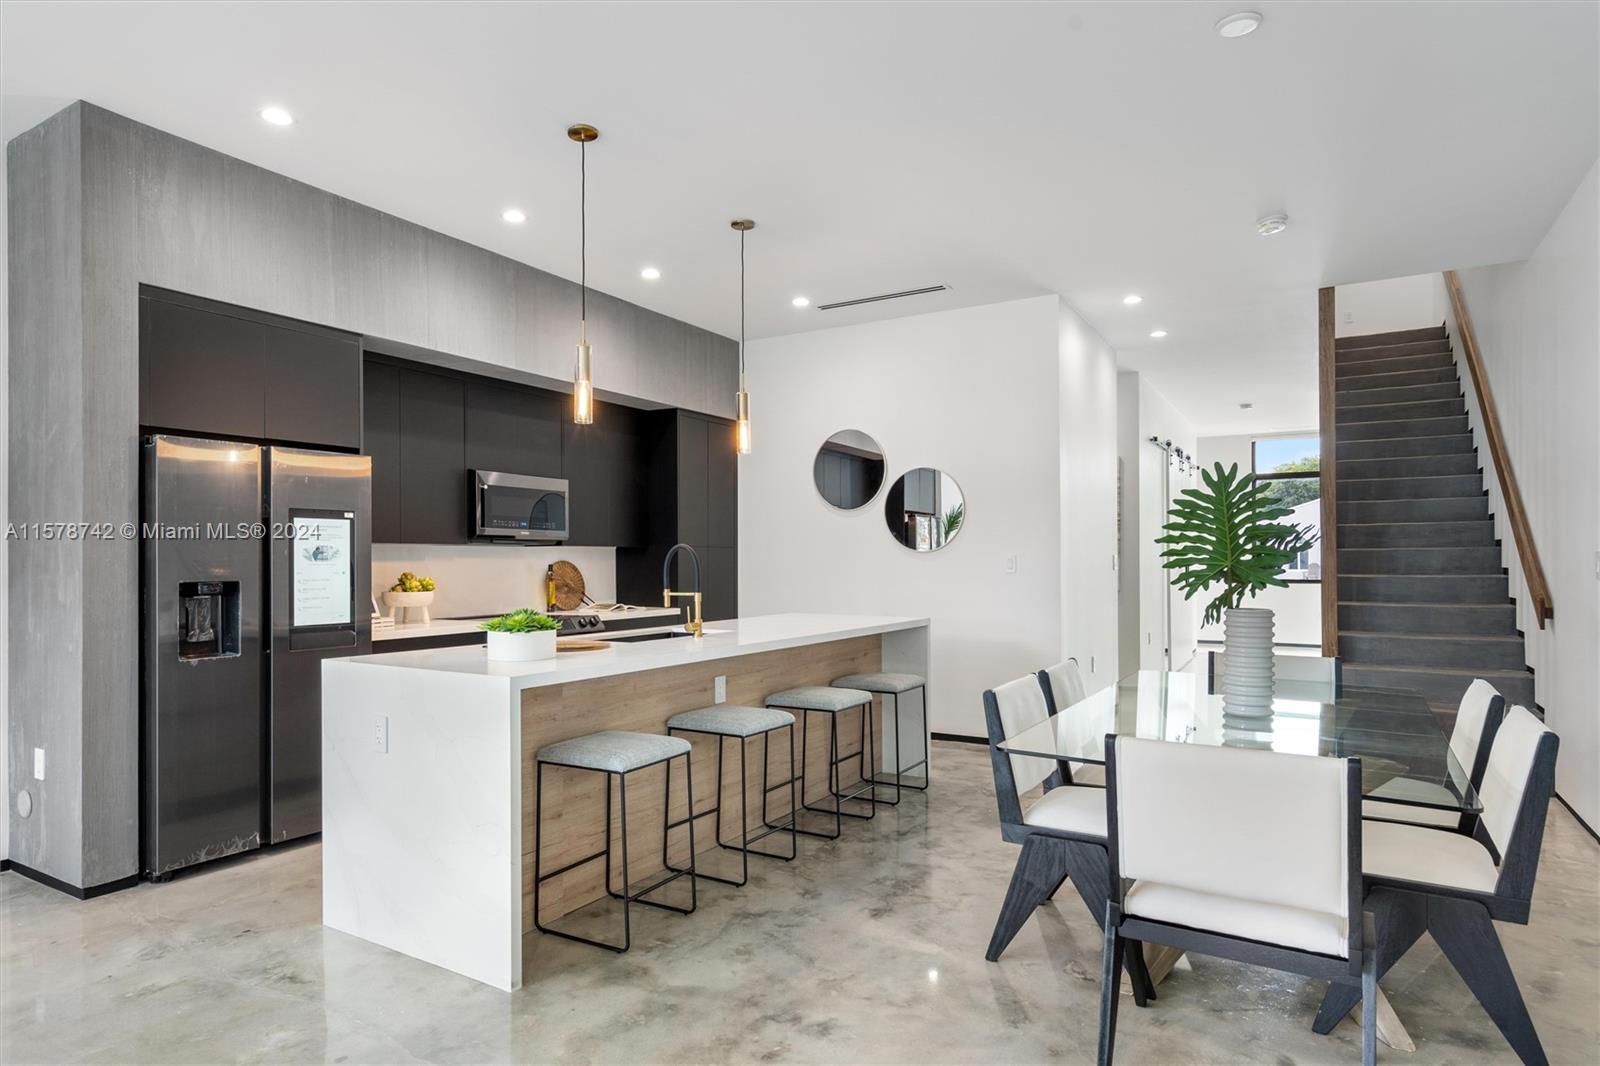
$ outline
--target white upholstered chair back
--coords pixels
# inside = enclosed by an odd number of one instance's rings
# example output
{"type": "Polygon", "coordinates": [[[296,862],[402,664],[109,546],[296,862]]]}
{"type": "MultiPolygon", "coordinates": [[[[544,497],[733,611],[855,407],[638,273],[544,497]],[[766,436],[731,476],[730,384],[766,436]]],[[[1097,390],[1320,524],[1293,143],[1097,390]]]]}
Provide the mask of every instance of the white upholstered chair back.
{"type": "Polygon", "coordinates": [[[1049,682],[1056,711],[1061,712],[1086,698],[1086,691],[1077,660],[1069,658],[1044,670],[1049,682]]]}
{"type": "MultiPolygon", "coordinates": [[[[992,689],[1004,734],[1009,737],[1046,720],[1048,713],[1041,688],[1035,675],[1028,675],[992,689]]],[[[1043,782],[1057,767],[1055,760],[1011,754],[1010,758],[1017,791],[1019,796],[1043,782]]]]}
{"type": "Polygon", "coordinates": [[[1478,790],[1483,809],[1480,821],[1501,854],[1506,855],[1511,845],[1512,833],[1533,768],[1536,750],[1541,739],[1551,731],[1522,706],[1513,706],[1507,712],[1494,738],[1482,784],[1478,790]]]}
{"type": "Polygon", "coordinates": [[[1475,679],[1469,686],[1459,704],[1449,743],[1451,750],[1460,766],[1469,773],[1473,769],[1491,705],[1499,694],[1493,685],[1482,679],[1475,679]]]}
{"type": "Polygon", "coordinates": [[[1360,813],[1348,809],[1348,760],[1119,737],[1116,741],[1114,795],[1118,870],[1123,878],[1142,879],[1220,896],[1291,907],[1349,918],[1350,878],[1350,820],[1360,813]]]}

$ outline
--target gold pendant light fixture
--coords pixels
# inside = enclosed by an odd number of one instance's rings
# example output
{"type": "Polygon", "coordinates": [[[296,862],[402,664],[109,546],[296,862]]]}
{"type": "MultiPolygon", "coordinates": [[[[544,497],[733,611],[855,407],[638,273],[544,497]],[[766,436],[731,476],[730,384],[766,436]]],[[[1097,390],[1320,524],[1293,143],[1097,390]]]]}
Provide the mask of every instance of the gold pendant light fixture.
{"type": "Polygon", "coordinates": [[[586,278],[586,146],[599,137],[599,131],[591,125],[575,124],[568,128],[567,136],[580,145],[580,330],[577,350],[573,392],[573,420],[575,424],[586,425],[593,423],[594,409],[591,347],[587,341],[586,320],[587,295],[586,278]]]}
{"type": "Polygon", "coordinates": [[[752,449],[749,401],[746,379],[745,350],[745,308],[746,300],[745,267],[745,236],[756,224],[750,219],[736,219],[729,225],[740,234],[740,328],[738,357],[739,385],[736,400],[737,409],[736,422],[736,452],[742,455],[750,454],[752,449]]]}

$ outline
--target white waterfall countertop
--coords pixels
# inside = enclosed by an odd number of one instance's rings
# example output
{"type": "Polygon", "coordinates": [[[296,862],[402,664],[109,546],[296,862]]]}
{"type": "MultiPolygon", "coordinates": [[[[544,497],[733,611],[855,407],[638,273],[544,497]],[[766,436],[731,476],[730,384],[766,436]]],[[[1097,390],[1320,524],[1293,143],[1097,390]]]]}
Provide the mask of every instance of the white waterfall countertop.
{"type": "Polygon", "coordinates": [[[562,651],[552,660],[525,662],[489,662],[481,645],[379,653],[336,660],[341,663],[460,675],[509,678],[513,690],[554,685],[860,637],[925,628],[928,618],[795,613],[752,617],[708,623],[702,638],[676,637],[641,641],[614,641],[604,650],[562,651]]]}

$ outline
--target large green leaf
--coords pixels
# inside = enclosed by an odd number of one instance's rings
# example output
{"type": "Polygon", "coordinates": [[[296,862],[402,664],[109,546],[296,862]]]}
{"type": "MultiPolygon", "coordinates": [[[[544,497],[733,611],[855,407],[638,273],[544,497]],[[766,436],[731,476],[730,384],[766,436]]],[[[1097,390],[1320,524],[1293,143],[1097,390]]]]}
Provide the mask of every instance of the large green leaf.
{"type": "Polygon", "coordinates": [[[1200,473],[1204,488],[1185,488],[1171,503],[1164,534],[1155,541],[1170,546],[1162,553],[1163,567],[1172,572],[1171,583],[1184,592],[1186,600],[1216,585],[1222,588],[1204,609],[1204,624],[1220,621],[1223,610],[1240,606],[1247,595],[1252,597],[1268,586],[1289,587],[1280,575],[1297,555],[1317,543],[1311,529],[1277,521],[1291,514],[1253,474],[1239,475],[1237,463],[1225,470],[1220,463],[1200,473]]]}

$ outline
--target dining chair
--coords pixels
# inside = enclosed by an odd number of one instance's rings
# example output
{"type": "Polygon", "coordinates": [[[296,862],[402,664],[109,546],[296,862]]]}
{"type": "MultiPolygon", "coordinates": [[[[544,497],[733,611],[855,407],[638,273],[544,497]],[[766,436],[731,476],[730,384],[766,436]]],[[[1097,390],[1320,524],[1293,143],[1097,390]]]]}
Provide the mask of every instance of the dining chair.
{"type": "MultiPolygon", "coordinates": [[[[1491,683],[1476,678],[1461,697],[1449,742],[1449,749],[1460,765],[1468,769],[1468,780],[1475,792],[1482,783],[1494,737],[1504,715],[1505,701],[1491,683]]],[[[1424,783],[1407,778],[1396,778],[1369,794],[1362,807],[1362,818],[1430,826],[1471,834],[1478,820],[1476,814],[1418,806],[1392,800],[1410,799],[1424,801],[1444,786],[1424,783]]]]}
{"type": "MultiPolygon", "coordinates": [[[[1059,760],[1009,754],[998,747],[1005,739],[1050,719],[1045,692],[1036,675],[1029,675],[984,692],[983,697],[1002,838],[1023,845],[985,956],[995,963],[1028,918],[1070,879],[1097,923],[1104,920],[1106,864],[1106,794],[1103,789],[1065,784],[1059,760]],[[1023,796],[1042,785],[1044,794],[1024,807],[1023,796]]],[[[1141,952],[1128,955],[1128,969],[1139,1006],[1156,994],[1141,952]]]]}
{"type": "Polygon", "coordinates": [[[1107,736],[1108,896],[1104,926],[1099,1063],[1112,1063],[1119,996],[1115,980],[1130,946],[1146,942],[1325,979],[1353,992],[1363,1005],[1362,1060],[1370,1066],[1376,1055],[1376,986],[1371,923],[1362,913],[1361,761],[1107,736]]]}
{"type": "MultiPolygon", "coordinates": [[[[1545,1064],[1547,1060],[1493,923],[1497,920],[1527,925],[1554,776],[1559,739],[1522,706],[1507,711],[1494,737],[1479,794],[1484,808],[1472,836],[1388,821],[1368,821],[1363,824],[1363,868],[1368,889],[1367,907],[1374,917],[1377,935],[1377,974],[1380,978],[1427,931],[1524,1064],[1545,1064]]],[[[1329,988],[1312,1028],[1327,1034],[1355,1003],[1346,989],[1329,988]]]]}
{"type": "MultiPolygon", "coordinates": [[[[1085,700],[1087,696],[1078,661],[1070,658],[1038,672],[1038,681],[1044,693],[1048,715],[1054,715],[1064,711],[1085,700]]],[[[1086,763],[1073,764],[1063,761],[1060,765],[1063,781],[1068,784],[1104,787],[1104,772],[1102,766],[1086,763]]]]}

